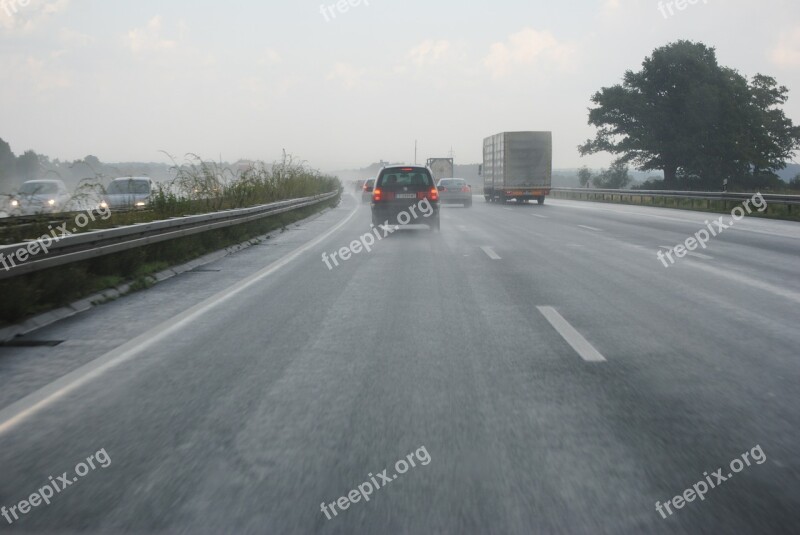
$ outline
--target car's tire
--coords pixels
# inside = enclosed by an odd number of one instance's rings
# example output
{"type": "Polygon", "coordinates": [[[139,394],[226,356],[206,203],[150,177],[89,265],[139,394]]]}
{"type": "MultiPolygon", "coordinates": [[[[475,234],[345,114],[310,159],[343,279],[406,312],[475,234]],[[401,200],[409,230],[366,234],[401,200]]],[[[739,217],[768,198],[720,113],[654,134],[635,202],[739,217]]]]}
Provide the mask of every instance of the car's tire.
{"type": "Polygon", "coordinates": [[[545,197],[543,196],[541,196],[537,198],[537,201],[539,205],[543,205],[545,201],[545,197]]]}
{"type": "Polygon", "coordinates": [[[435,220],[429,225],[429,229],[431,233],[440,231],[440,218],[438,215],[435,220]]]}
{"type": "Polygon", "coordinates": [[[469,208],[472,207],[472,203],[473,203],[472,199],[469,200],[464,204],[465,208],[469,208]]]}

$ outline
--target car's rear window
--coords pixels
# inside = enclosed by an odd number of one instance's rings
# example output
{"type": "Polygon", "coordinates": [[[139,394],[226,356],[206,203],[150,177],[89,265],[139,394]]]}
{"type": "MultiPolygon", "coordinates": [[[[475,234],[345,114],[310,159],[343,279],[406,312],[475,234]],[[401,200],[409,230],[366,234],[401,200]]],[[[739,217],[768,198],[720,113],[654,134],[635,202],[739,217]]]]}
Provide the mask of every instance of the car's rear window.
{"type": "Polygon", "coordinates": [[[391,189],[399,187],[431,187],[434,185],[433,180],[430,174],[426,169],[414,168],[399,168],[395,169],[388,169],[383,172],[378,179],[378,183],[382,188],[391,189]]]}
{"type": "Polygon", "coordinates": [[[367,181],[366,179],[365,185],[369,187],[373,186],[375,182],[375,179],[368,179],[367,181]]]}
{"type": "Polygon", "coordinates": [[[444,179],[440,181],[440,186],[451,187],[462,187],[466,184],[465,180],[457,179],[444,179]]]}

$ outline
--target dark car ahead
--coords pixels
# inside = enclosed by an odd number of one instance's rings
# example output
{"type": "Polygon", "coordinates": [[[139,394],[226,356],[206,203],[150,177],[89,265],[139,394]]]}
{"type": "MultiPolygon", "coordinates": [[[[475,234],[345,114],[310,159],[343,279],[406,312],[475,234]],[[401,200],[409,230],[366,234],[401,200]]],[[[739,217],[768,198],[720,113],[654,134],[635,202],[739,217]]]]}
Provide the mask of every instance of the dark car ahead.
{"type": "Polygon", "coordinates": [[[401,225],[418,224],[427,225],[431,231],[440,229],[440,209],[439,194],[430,170],[421,166],[394,166],[383,168],[378,175],[372,193],[372,200],[371,204],[373,224],[377,226],[387,222],[393,225],[401,225]]]}

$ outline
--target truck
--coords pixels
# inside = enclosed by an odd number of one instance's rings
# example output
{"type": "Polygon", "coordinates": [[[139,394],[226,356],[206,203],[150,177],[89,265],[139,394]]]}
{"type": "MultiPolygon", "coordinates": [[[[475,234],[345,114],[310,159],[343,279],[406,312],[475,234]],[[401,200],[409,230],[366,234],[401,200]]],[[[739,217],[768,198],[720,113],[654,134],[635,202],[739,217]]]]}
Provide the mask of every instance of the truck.
{"type": "Polygon", "coordinates": [[[435,184],[442,178],[454,178],[454,162],[453,158],[428,158],[426,165],[431,171],[435,184]]]}
{"type": "Polygon", "coordinates": [[[484,139],[483,148],[483,163],[480,170],[484,181],[484,195],[486,202],[497,202],[504,203],[514,199],[520,204],[535,199],[539,204],[543,204],[546,196],[550,194],[552,175],[552,131],[520,131],[495,134],[484,139]]]}

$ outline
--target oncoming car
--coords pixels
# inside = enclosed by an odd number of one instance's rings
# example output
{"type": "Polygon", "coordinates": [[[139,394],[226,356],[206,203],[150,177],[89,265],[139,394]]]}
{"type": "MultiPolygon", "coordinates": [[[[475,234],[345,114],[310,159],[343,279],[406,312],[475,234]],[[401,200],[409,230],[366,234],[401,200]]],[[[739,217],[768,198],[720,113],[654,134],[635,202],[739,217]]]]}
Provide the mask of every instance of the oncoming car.
{"type": "Polygon", "coordinates": [[[104,209],[109,208],[113,210],[144,209],[150,205],[154,185],[152,180],[148,177],[121,177],[113,180],[109,185],[103,197],[100,207],[104,209]]]}
{"type": "Polygon", "coordinates": [[[42,213],[55,213],[68,210],[70,202],[70,195],[63,181],[52,179],[46,180],[33,180],[25,182],[20,188],[17,193],[10,198],[10,211],[12,215],[30,215],[42,213]]]}
{"type": "Polygon", "coordinates": [[[377,177],[372,194],[372,221],[375,226],[379,226],[385,223],[396,225],[422,224],[428,226],[431,231],[440,229],[440,212],[439,193],[429,169],[421,166],[393,166],[383,168],[377,177]]]}

